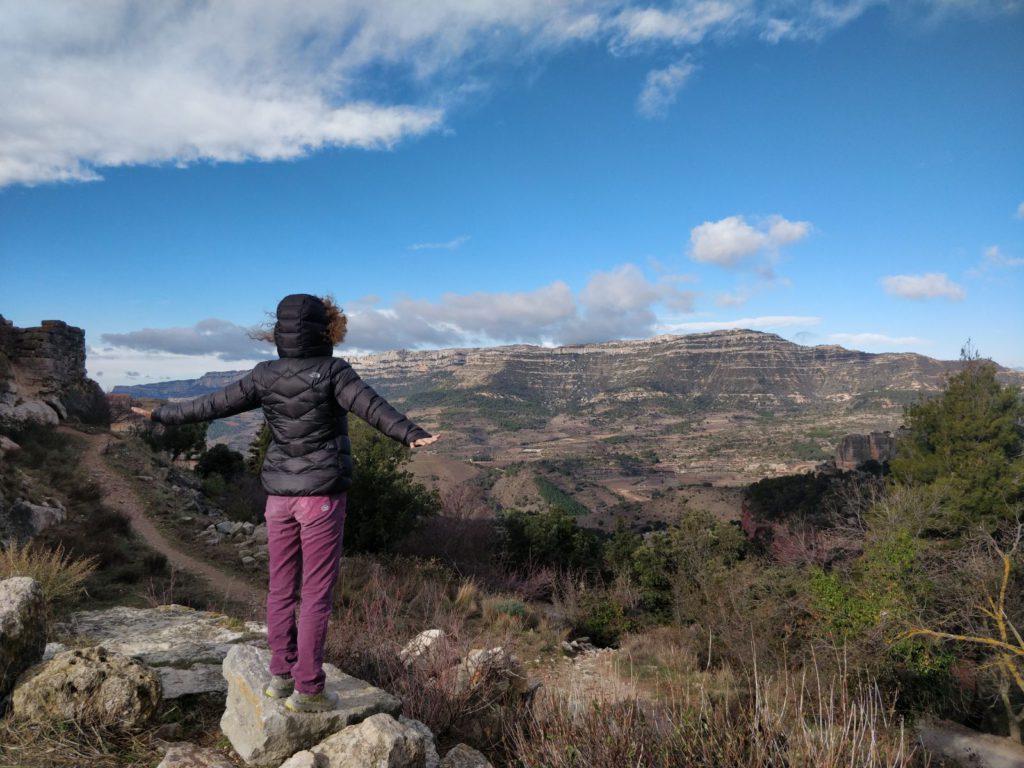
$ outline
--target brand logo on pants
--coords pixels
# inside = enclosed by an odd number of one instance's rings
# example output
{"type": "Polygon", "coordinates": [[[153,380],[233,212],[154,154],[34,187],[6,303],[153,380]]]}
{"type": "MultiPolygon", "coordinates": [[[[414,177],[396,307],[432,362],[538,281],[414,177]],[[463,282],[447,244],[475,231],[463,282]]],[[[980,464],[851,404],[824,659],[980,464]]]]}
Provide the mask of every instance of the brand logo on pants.
{"type": "Polygon", "coordinates": [[[320,508],[322,512],[326,512],[329,510],[330,506],[328,503],[324,503],[320,508]]]}

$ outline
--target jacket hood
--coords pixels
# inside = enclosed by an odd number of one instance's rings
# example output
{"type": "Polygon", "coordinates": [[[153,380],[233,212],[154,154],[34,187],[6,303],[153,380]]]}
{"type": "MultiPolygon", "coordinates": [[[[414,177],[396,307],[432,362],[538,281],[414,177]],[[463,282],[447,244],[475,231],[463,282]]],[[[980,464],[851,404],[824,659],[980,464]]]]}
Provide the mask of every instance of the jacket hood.
{"type": "Polygon", "coordinates": [[[327,339],[328,320],[325,306],[318,297],[307,294],[292,294],[282,299],[277,308],[274,336],[279,356],[283,358],[293,358],[327,356],[333,356],[333,348],[327,339]]]}

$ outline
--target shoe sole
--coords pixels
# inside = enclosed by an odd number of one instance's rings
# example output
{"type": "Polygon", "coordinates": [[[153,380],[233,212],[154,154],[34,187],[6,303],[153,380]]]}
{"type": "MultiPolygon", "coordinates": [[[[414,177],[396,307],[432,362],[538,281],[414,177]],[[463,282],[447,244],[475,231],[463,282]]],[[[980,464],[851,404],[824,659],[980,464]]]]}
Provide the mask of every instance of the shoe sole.
{"type": "Polygon", "coordinates": [[[264,692],[265,696],[269,698],[276,699],[280,699],[285,698],[291,695],[292,691],[291,690],[279,692],[273,689],[268,687],[264,692]]]}
{"type": "Polygon", "coordinates": [[[294,705],[290,698],[287,698],[284,703],[285,708],[292,712],[302,714],[314,714],[332,711],[336,708],[336,703],[332,701],[328,701],[324,707],[308,708],[299,708],[294,705]]]}

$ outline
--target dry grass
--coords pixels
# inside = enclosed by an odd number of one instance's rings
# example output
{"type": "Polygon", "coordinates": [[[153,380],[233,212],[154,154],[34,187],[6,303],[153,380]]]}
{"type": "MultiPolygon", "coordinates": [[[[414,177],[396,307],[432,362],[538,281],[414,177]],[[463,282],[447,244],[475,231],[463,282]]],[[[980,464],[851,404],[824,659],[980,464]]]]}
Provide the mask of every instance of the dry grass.
{"type": "Polygon", "coordinates": [[[928,765],[927,758],[918,752],[889,701],[870,681],[839,677],[823,681],[811,672],[788,671],[772,677],[753,675],[745,686],[724,693],[679,686],[680,698],[656,702],[638,697],[616,702],[599,699],[581,703],[572,701],[554,691],[543,692],[530,715],[512,726],[508,737],[516,765],[552,768],[618,768],[625,765],[640,768],[706,767],[711,768],[838,768],[845,765],[860,768],[917,768],[928,765]]]}
{"type": "Polygon", "coordinates": [[[97,567],[99,561],[94,557],[76,559],[69,555],[61,544],[50,550],[32,542],[21,544],[13,542],[0,552],[0,580],[16,576],[29,576],[40,583],[49,609],[53,612],[54,606],[80,596],[84,591],[85,582],[97,567]]]}

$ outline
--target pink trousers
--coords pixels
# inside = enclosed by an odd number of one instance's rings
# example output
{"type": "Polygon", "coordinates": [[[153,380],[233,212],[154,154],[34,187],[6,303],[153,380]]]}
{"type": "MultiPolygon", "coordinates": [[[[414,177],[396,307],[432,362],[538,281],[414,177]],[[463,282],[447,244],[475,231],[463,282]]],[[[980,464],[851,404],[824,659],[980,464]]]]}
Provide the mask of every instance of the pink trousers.
{"type": "Polygon", "coordinates": [[[272,654],[270,666],[271,675],[293,675],[296,690],[303,693],[318,693],[323,689],[325,677],[323,670],[324,648],[341,553],[347,495],[343,493],[330,496],[268,496],[265,513],[268,536],[269,562],[269,587],[267,601],[267,639],[272,654]],[[295,615],[300,603],[298,622],[295,615]]]}

